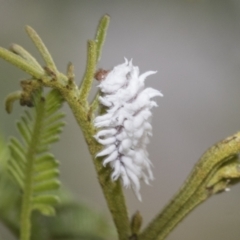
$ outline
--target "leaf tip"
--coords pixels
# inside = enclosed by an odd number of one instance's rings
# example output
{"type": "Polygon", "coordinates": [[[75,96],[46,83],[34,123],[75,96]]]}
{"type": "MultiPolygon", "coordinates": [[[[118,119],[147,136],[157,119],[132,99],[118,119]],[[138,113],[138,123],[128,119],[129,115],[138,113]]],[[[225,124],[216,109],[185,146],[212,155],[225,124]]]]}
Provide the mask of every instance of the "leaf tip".
{"type": "Polygon", "coordinates": [[[8,95],[5,100],[5,108],[7,112],[8,113],[10,114],[11,113],[13,108],[13,104],[15,101],[20,99],[22,94],[22,92],[21,91],[18,91],[14,92],[8,95]]]}

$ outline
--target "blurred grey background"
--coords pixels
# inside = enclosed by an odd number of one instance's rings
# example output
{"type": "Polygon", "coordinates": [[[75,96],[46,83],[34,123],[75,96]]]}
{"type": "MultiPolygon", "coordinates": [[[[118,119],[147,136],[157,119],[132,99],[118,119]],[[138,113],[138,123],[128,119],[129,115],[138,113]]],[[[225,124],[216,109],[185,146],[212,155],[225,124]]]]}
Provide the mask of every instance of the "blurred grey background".
{"type": "MultiPolygon", "coordinates": [[[[149,146],[150,157],[154,165],[155,180],[151,187],[142,185],[143,203],[138,202],[131,190],[125,190],[130,215],[139,209],[144,217],[145,226],[167,202],[179,188],[202,153],[214,143],[240,130],[240,0],[165,0],[145,1],[141,0],[123,1],[100,0],[58,1],[14,1],[0,0],[0,46],[7,47],[13,42],[21,45],[38,57],[36,50],[24,31],[24,26],[29,25],[37,30],[52,54],[59,69],[64,72],[69,61],[73,62],[75,66],[76,81],[79,82],[84,72],[86,59],[86,40],[94,37],[99,18],[106,13],[112,17],[99,67],[110,70],[113,66],[123,62],[123,57],[133,58],[133,63],[139,66],[141,71],[158,70],[157,74],[147,78],[147,85],[162,91],[165,97],[157,100],[159,107],[154,109],[153,124],[154,133],[149,146]]],[[[61,176],[64,183],[74,194],[79,201],[86,202],[93,208],[102,212],[110,218],[101,190],[98,184],[93,165],[81,133],[69,109],[65,106],[67,125],[62,136],[62,140],[54,147],[53,151],[61,163],[61,176]]],[[[240,184],[229,192],[214,197],[199,207],[182,222],[167,239],[176,240],[234,240],[239,239],[240,229],[240,184]]],[[[7,94],[19,88],[19,81],[28,75],[0,59],[0,91],[1,105],[0,114],[1,120],[0,127],[5,137],[17,133],[14,124],[22,109],[16,103],[13,113],[9,116],[4,110],[3,103],[7,94]]],[[[7,240],[7,231],[3,234],[7,240]]]]}

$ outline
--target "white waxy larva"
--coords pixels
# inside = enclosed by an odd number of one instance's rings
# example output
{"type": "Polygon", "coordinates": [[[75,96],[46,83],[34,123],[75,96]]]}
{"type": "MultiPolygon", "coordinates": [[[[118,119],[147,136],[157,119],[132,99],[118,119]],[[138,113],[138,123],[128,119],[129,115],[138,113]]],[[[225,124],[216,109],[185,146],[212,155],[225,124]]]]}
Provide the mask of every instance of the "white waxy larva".
{"type": "Polygon", "coordinates": [[[112,105],[112,103],[106,99],[100,96],[99,98],[100,104],[101,102],[104,106],[111,107],[112,105]]]}
{"type": "Polygon", "coordinates": [[[112,71],[105,71],[105,78],[101,78],[99,86],[101,94],[99,98],[100,103],[107,109],[104,115],[96,117],[94,123],[95,127],[100,130],[95,136],[96,140],[105,147],[98,153],[96,157],[105,157],[103,164],[105,167],[108,163],[113,170],[111,177],[114,182],[119,178],[122,180],[123,186],[132,188],[138,199],[141,201],[140,188],[140,180],[142,180],[147,184],[153,179],[152,166],[147,154],[146,147],[149,142],[149,138],[152,134],[152,127],[150,123],[152,114],[150,109],[157,106],[156,102],[151,99],[157,96],[163,96],[159,91],[152,88],[144,88],[145,79],[149,76],[156,73],[156,71],[149,71],[139,75],[139,68],[132,65],[132,61],[125,59],[124,63],[114,67],[112,71]]]}
{"type": "Polygon", "coordinates": [[[103,139],[99,138],[97,139],[100,144],[104,145],[108,145],[112,144],[116,142],[116,138],[114,137],[110,137],[108,138],[103,139]]]}
{"type": "Polygon", "coordinates": [[[113,115],[108,113],[97,117],[95,120],[95,122],[99,122],[97,123],[102,122],[107,120],[111,120],[112,116],[113,115]]]}
{"type": "Polygon", "coordinates": [[[120,144],[119,148],[119,152],[122,154],[127,153],[132,145],[132,140],[128,138],[124,139],[120,144]]]}
{"type": "Polygon", "coordinates": [[[99,131],[95,136],[97,140],[98,139],[105,136],[112,136],[116,134],[117,132],[118,131],[114,128],[109,129],[99,131]]]}
{"type": "Polygon", "coordinates": [[[103,164],[104,168],[109,162],[116,160],[116,159],[118,156],[118,151],[115,151],[111,153],[108,157],[104,159],[103,164]]]}
{"type": "Polygon", "coordinates": [[[116,150],[116,146],[115,145],[112,145],[108,146],[103,150],[96,155],[96,157],[100,157],[105,156],[110,154],[114,151],[116,150]]]}
{"type": "Polygon", "coordinates": [[[118,179],[121,174],[122,177],[122,165],[120,161],[119,160],[118,158],[116,161],[111,163],[112,166],[115,166],[113,167],[114,171],[112,172],[111,179],[115,181],[116,180],[118,179]]]}

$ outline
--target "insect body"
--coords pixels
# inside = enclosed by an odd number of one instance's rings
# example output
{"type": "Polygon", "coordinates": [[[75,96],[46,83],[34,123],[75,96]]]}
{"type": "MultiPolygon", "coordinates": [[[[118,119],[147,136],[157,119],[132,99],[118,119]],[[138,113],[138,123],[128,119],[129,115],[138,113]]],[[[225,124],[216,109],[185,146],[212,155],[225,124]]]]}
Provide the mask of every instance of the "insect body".
{"type": "Polygon", "coordinates": [[[144,88],[144,82],[146,77],[157,72],[149,71],[139,75],[139,68],[132,65],[132,61],[125,59],[124,63],[113,68],[113,70],[106,73],[99,85],[102,94],[99,98],[102,105],[106,107],[106,114],[96,117],[95,122],[95,126],[100,129],[95,137],[98,142],[104,146],[103,150],[97,154],[97,157],[106,156],[102,165],[110,164],[113,170],[111,176],[113,180],[121,179],[125,187],[131,186],[139,200],[141,200],[140,189],[140,180],[143,179],[148,184],[149,180],[153,180],[153,175],[151,169],[151,162],[148,157],[148,153],[146,147],[149,142],[149,138],[152,134],[152,127],[150,123],[152,114],[150,108],[157,106],[156,102],[151,100],[154,96],[163,96],[159,91],[152,88],[144,88]]]}

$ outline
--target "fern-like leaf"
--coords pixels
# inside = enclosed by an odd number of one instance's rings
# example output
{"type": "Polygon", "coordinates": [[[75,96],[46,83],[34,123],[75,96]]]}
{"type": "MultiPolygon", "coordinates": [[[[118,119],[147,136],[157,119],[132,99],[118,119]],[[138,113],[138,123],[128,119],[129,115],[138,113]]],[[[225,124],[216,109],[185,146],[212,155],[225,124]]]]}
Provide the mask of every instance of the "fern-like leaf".
{"type": "Polygon", "coordinates": [[[62,99],[60,95],[56,90],[51,90],[44,99],[42,95],[42,91],[37,91],[34,95],[33,99],[35,107],[30,111],[26,111],[19,121],[17,123],[17,127],[23,141],[20,141],[16,138],[12,137],[10,140],[9,147],[11,155],[11,158],[8,162],[8,167],[9,171],[21,189],[23,193],[21,222],[28,221],[24,218],[30,218],[32,210],[37,210],[46,215],[53,215],[55,212],[54,205],[59,202],[58,196],[54,194],[54,190],[58,189],[60,184],[59,179],[58,181],[59,172],[58,168],[59,164],[52,154],[48,152],[51,144],[57,141],[64,125],[62,119],[65,115],[58,111],[62,104],[62,99]]]}

